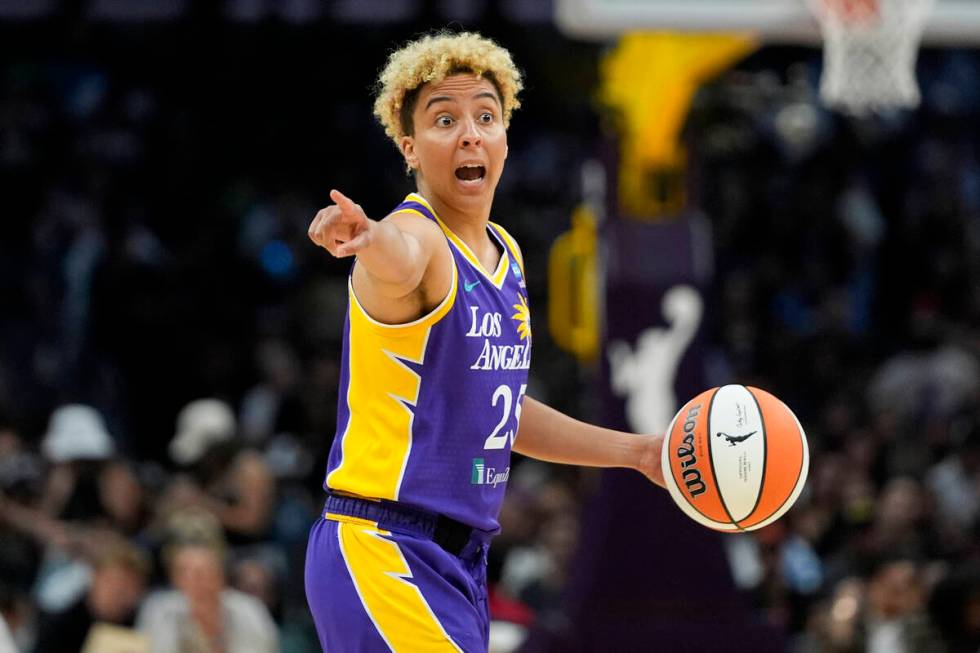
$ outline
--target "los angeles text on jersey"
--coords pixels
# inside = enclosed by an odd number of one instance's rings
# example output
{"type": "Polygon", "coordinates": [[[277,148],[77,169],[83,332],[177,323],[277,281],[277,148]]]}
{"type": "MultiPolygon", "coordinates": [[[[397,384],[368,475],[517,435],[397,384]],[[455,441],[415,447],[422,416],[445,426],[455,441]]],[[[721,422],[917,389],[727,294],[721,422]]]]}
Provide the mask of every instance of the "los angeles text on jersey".
{"type": "Polygon", "coordinates": [[[474,370],[517,370],[530,368],[530,344],[502,345],[493,344],[490,338],[499,338],[502,333],[502,315],[498,312],[486,312],[480,313],[480,306],[470,306],[471,318],[471,325],[465,337],[484,338],[484,343],[481,352],[470,368],[474,370]]]}

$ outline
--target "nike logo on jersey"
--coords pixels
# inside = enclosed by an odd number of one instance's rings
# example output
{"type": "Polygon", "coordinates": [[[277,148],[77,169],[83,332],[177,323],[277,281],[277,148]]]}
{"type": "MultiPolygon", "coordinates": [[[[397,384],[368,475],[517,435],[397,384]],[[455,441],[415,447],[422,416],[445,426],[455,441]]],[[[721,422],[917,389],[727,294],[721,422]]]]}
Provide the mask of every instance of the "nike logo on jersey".
{"type": "Polygon", "coordinates": [[[464,288],[467,293],[472,291],[475,287],[481,283],[481,280],[477,280],[473,282],[464,282],[464,288]]]}

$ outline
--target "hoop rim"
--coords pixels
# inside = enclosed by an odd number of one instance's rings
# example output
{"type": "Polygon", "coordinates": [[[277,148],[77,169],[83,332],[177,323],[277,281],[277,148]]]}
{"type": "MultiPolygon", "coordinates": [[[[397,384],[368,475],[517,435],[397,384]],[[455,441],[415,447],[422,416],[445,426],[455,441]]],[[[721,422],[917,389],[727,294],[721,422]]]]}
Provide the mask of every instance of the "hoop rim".
{"type": "Polygon", "coordinates": [[[818,20],[823,21],[832,20],[844,25],[857,26],[864,26],[878,22],[881,17],[881,0],[811,0],[816,9],[815,13],[818,20]]]}

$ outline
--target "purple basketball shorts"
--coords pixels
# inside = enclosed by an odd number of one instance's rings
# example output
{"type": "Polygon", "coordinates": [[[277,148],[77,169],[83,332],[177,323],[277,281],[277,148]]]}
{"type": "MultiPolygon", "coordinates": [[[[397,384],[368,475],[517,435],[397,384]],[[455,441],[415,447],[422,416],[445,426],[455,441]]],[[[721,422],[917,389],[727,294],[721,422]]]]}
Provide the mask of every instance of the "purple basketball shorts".
{"type": "Polygon", "coordinates": [[[361,517],[328,512],[312,526],[307,552],[305,575],[306,594],[323,650],[327,653],[412,653],[441,652],[486,653],[488,649],[489,619],[486,579],[486,556],[489,543],[488,538],[472,537],[458,556],[451,554],[430,539],[402,524],[395,526],[361,517]]]}

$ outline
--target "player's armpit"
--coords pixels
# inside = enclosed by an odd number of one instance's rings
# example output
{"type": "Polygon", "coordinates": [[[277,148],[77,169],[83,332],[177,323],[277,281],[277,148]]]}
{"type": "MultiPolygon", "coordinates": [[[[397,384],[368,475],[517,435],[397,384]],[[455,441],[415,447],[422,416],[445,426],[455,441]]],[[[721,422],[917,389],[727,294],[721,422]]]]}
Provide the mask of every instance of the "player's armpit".
{"type": "Polygon", "coordinates": [[[377,238],[371,247],[359,253],[352,282],[359,303],[373,319],[386,324],[402,324],[413,321],[427,314],[442,302],[451,289],[454,266],[446,237],[436,223],[412,213],[395,213],[380,221],[377,238]]]}

